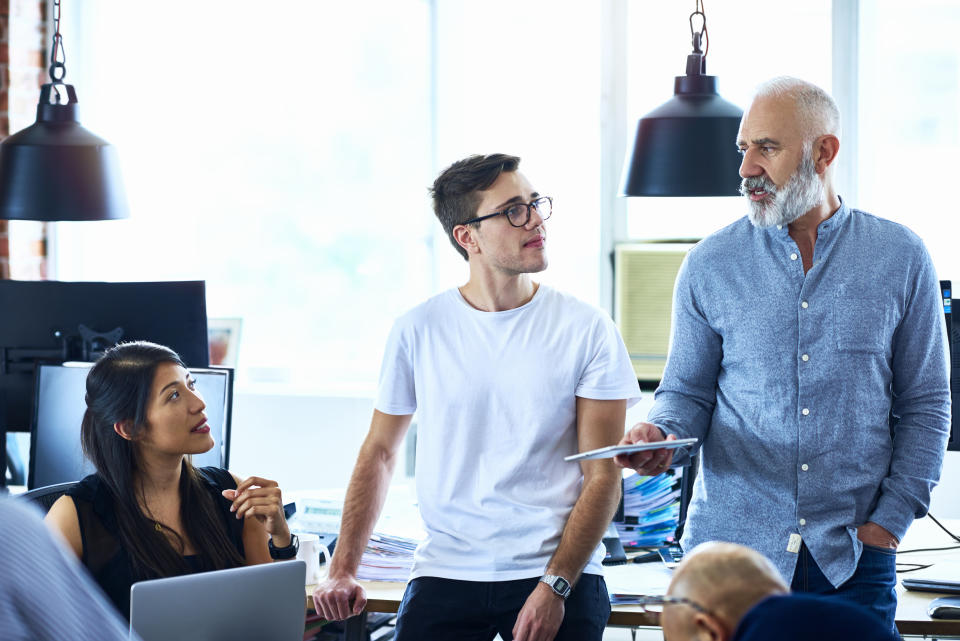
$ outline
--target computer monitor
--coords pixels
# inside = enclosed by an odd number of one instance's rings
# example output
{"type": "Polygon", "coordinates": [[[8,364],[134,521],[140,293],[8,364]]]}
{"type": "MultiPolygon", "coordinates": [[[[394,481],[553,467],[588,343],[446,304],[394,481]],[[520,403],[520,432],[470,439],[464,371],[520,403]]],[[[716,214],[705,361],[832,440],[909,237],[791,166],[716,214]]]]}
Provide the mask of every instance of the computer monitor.
{"type": "Polygon", "coordinates": [[[952,405],[951,410],[951,423],[947,449],[951,451],[960,451],[960,323],[955,324],[953,320],[952,311],[959,299],[952,299],[952,281],[940,281],[941,296],[944,308],[945,319],[951,362],[950,384],[952,405]]]}
{"type": "Polygon", "coordinates": [[[30,431],[35,369],[38,363],[60,363],[68,361],[94,361],[108,348],[121,341],[146,340],[168,346],[177,352],[189,367],[205,367],[209,365],[204,281],[170,282],[129,282],[121,283],[0,280],[0,432],[30,431]]]}
{"type": "MultiPolygon", "coordinates": [[[[82,419],[85,411],[85,380],[92,364],[80,363],[63,365],[41,364],[37,368],[34,419],[31,431],[31,448],[28,469],[28,489],[60,483],[77,481],[94,471],[92,464],[83,456],[80,436],[82,419]]],[[[190,368],[206,404],[206,413],[215,445],[210,451],[192,456],[194,465],[228,467],[229,463],[233,370],[225,368],[190,368]]]]}

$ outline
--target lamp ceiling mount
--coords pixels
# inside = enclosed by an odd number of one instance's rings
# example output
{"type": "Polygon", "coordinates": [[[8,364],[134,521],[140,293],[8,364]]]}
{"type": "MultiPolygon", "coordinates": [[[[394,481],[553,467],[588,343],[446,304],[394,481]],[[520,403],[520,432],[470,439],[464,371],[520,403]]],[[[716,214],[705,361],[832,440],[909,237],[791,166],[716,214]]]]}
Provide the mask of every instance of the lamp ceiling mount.
{"type": "Polygon", "coordinates": [[[717,77],[706,75],[706,57],[709,50],[709,36],[702,0],[696,0],[695,11],[689,15],[692,51],[687,57],[685,75],[675,77],[674,97],[639,119],[635,138],[624,168],[620,195],[631,196],[734,196],[739,194],[739,169],[740,159],[735,143],[742,112],[739,108],[720,97],[717,91],[717,77]],[[694,23],[699,20],[699,29],[694,23]]]}
{"type": "Polygon", "coordinates": [[[76,91],[73,86],[62,82],[66,74],[63,41],[60,31],[60,0],[53,0],[54,35],[51,49],[49,73],[51,82],[41,85],[35,124],[5,139],[0,144],[0,220],[81,221],[123,218],[128,216],[127,202],[119,170],[119,160],[115,150],[108,142],[86,130],[79,123],[76,91]]]}

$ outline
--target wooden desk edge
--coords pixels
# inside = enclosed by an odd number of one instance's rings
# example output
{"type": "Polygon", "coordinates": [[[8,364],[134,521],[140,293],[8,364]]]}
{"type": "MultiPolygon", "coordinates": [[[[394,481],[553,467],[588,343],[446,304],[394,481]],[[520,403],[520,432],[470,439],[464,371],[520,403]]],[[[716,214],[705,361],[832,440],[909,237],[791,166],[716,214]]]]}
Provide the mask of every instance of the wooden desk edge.
{"type": "MultiPolygon", "coordinates": [[[[382,590],[390,590],[397,591],[401,594],[406,584],[378,582],[371,584],[365,584],[368,594],[368,600],[365,608],[365,612],[388,613],[395,613],[399,610],[400,598],[382,596],[382,590]]],[[[658,615],[645,612],[637,605],[618,605],[612,606],[608,624],[612,626],[635,627],[642,626],[659,627],[659,619],[658,615]]],[[[308,612],[315,612],[312,596],[315,586],[307,585],[305,589],[306,595],[306,608],[308,612]]]]}
{"type": "Polygon", "coordinates": [[[933,619],[926,615],[926,606],[931,601],[937,598],[947,596],[958,596],[954,594],[934,592],[907,590],[898,582],[897,590],[898,594],[898,609],[911,610],[914,618],[896,620],[896,627],[901,634],[916,635],[939,635],[956,636],[960,635],[960,620],[954,619],[933,619]],[[917,613],[919,601],[924,601],[923,608],[923,619],[917,613]]]}
{"type": "MultiPolygon", "coordinates": [[[[406,583],[396,583],[378,582],[374,584],[377,588],[371,588],[369,583],[363,586],[367,591],[367,606],[363,609],[367,612],[390,613],[395,613],[399,610],[400,599],[395,597],[389,597],[377,596],[376,592],[384,590],[394,590],[398,589],[401,595],[406,583]]],[[[315,612],[312,596],[316,585],[307,585],[305,589],[306,595],[306,608],[308,612],[315,612]]]]}
{"type": "MultiPolygon", "coordinates": [[[[952,635],[960,635],[960,620],[948,620],[928,619],[926,620],[898,620],[896,624],[900,634],[919,635],[931,635],[935,634],[952,635]]],[[[645,612],[637,606],[620,605],[612,606],[607,625],[627,627],[659,627],[658,615],[645,612]]],[[[374,587],[368,584],[368,601],[364,611],[383,613],[397,613],[400,603],[399,597],[370,596],[370,592],[377,592],[383,590],[395,590],[402,594],[403,584],[377,582],[374,587]]],[[[315,585],[309,585],[305,587],[306,595],[306,610],[314,613],[312,596],[315,585]]],[[[931,599],[950,594],[940,593],[914,592],[913,595],[931,599]]],[[[903,592],[897,596],[903,599],[903,592]]]]}

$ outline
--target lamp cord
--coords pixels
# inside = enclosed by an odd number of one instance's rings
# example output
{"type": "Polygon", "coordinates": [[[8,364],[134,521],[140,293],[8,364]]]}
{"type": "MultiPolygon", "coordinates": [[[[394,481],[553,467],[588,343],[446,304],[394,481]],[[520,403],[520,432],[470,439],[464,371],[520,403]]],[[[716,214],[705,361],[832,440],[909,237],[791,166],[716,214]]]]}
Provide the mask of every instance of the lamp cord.
{"type": "Polygon", "coordinates": [[[709,37],[706,22],[705,10],[703,0],[695,0],[695,11],[690,15],[689,20],[693,49],[693,53],[701,53],[701,43],[703,43],[702,55],[706,58],[709,48],[709,37]],[[694,28],[693,22],[695,16],[699,16],[702,21],[702,23],[699,31],[694,28]]]}
{"type": "Polygon", "coordinates": [[[54,32],[50,60],[49,75],[52,81],[57,105],[61,103],[61,95],[57,87],[62,81],[65,76],[65,52],[62,41],[62,36],[60,32],[61,0],[53,0],[53,14],[54,32]]]}

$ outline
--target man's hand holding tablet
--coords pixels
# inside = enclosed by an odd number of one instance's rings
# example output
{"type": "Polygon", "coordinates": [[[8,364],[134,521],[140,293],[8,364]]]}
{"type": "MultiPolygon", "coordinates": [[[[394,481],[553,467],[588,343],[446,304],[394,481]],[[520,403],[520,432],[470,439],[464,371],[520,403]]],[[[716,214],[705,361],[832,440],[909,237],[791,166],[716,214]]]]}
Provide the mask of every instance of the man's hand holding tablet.
{"type": "MultiPolygon", "coordinates": [[[[643,451],[627,455],[623,454],[616,456],[614,460],[621,467],[634,469],[639,475],[654,475],[662,473],[668,469],[672,461],[674,450],[665,448],[643,451]]],[[[675,440],[676,436],[672,434],[665,437],[661,429],[650,423],[640,422],[628,431],[620,441],[618,445],[627,445],[642,442],[652,442],[664,440],[675,440]]]]}

